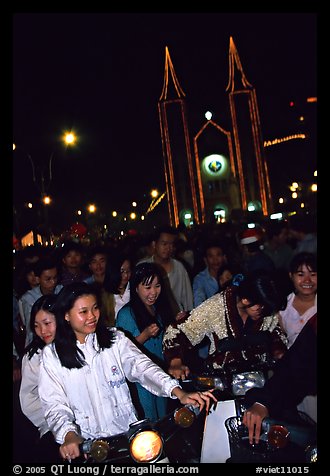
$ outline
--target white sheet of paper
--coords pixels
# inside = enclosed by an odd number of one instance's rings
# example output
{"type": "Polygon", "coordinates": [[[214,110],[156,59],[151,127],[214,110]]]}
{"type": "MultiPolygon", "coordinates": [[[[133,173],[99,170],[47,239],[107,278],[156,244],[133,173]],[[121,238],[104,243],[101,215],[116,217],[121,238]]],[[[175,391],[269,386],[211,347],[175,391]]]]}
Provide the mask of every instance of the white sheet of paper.
{"type": "Polygon", "coordinates": [[[205,422],[200,463],[225,463],[227,459],[231,456],[229,440],[227,430],[224,423],[227,418],[234,416],[236,416],[235,400],[219,401],[215,409],[206,417],[205,422]]]}

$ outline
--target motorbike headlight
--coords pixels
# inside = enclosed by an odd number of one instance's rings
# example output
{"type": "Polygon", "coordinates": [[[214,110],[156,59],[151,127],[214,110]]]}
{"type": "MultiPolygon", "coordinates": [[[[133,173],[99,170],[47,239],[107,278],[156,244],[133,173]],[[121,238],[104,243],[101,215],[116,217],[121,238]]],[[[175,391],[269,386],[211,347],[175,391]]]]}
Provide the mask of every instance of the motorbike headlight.
{"type": "Polygon", "coordinates": [[[220,390],[223,391],[225,387],[223,382],[220,377],[206,376],[200,375],[202,376],[197,376],[196,380],[198,385],[204,388],[215,388],[220,390]]]}
{"type": "Polygon", "coordinates": [[[133,435],[130,441],[130,453],[133,460],[139,463],[151,463],[157,460],[161,454],[163,449],[163,441],[159,433],[153,430],[146,430],[137,433],[133,435]]]}
{"type": "Polygon", "coordinates": [[[92,443],[89,451],[91,456],[94,460],[98,462],[102,462],[106,460],[108,455],[109,449],[109,445],[106,441],[100,440],[96,440],[92,442],[92,443]]]}
{"type": "Polygon", "coordinates": [[[248,372],[243,372],[235,374],[232,379],[232,391],[234,395],[244,395],[250,388],[257,387],[263,387],[265,382],[265,378],[263,372],[257,371],[252,371],[248,372]]]}

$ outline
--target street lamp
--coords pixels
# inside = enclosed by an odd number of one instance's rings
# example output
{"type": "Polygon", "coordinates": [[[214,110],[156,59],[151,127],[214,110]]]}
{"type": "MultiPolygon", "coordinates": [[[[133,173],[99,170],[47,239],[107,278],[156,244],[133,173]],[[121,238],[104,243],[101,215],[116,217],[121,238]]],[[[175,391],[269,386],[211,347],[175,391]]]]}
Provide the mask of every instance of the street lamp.
{"type": "Polygon", "coordinates": [[[95,213],[96,211],[96,206],[94,204],[90,204],[90,206],[89,204],[87,208],[89,212],[90,213],[95,213]]]}
{"type": "MultiPolygon", "coordinates": [[[[32,175],[33,181],[39,189],[41,193],[42,202],[46,203],[43,198],[47,195],[46,190],[49,187],[52,180],[52,163],[54,158],[55,152],[53,151],[49,157],[48,166],[48,183],[46,184],[45,176],[44,171],[44,167],[41,167],[40,172],[40,185],[38,185],[36,174],[36,168],[33,160],[30,154],[26,151],[20,146],[17,146],[14,142],[13,146],[13,150],[19,149],[23,150],[26,155],[31,163],[32,171],[32,175]]],[[[75,144],[76,140],[76,136],[71,132],[66,132],[63,136],[63,141],[67,146],[71,146],[75,144]]]]}
{"type": "MultiPolygon", "coordinates": [[[[20,146],[17,146],[14,142],[13,147],[13,152],[17,149],[22,150],[29,160],[31,164],[32,170],[32,178],[34,183],[38,189],[40,193],[41,197],[41,202],[43,205],[44,221],[45,223],[46,233],[48,236],[48,214],[47,207],[51,202],[51,198],[48,196],[47,191],[52,181],[52,165],[55,153],[55,151],[52,152],[49,158],[48,163],[48,178],[45,177],[45,166],[39,167],[40,173],[40,183],[37,179],[36,171],[36,167],[33,159],[31,155],[25,149],[20,146]]],[[[74,133],[70,131],[71,132],[65,132],[62,139],[66,146],[70,146],[74,145],[76,141],[76,137],[74,133]]]]}
{"type": "MultiPolygon", "coordinates": [[[[33,160],[30,154],[24,150],[24,152],[29,160],[31,164],[32,170],[33,180],[36,184],[36,182],[35,168],[33,160]]],[[[23,148],[19,147],[14,143],[13,144],[13,150],[14,152],[17,148],[21,149],[23,148]]]]}

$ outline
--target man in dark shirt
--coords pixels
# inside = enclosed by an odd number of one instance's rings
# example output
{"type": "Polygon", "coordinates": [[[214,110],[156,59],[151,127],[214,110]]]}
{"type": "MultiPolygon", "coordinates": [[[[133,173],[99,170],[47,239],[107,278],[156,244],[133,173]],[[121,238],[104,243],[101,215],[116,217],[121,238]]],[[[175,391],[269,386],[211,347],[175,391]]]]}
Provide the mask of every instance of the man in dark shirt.
{"type": "Polygon", "coordinates": [[[277,363],[272,377],[265,383],[264,387],[250,389],[245,396],[245,406],[247,409],[243,416],[243,423],[249,428],[249,439],[251,443],[259,441],[262,420],[268,416],[284,420],[289,419],[297,412],[297,405],[308,395],[317,395],[317,313],[314,316],[310,318],[301,331],[294,343],[281,359],[277,363]]]}

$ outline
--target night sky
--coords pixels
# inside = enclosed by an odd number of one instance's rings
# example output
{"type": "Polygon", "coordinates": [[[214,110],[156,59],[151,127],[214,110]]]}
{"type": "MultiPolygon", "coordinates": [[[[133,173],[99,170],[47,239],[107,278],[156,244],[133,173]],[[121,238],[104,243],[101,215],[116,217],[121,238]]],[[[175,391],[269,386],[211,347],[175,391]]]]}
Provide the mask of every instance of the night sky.
{"type": "Polygon", "coordinates": [[[31,167],[26,154],[30,154],[36,164],[46,164],[53,151],[53,179],[48,191],[62,207],[84,207],[90,200],[101,206],[117,208],[134,200],[138,201],[154,187],[165,190],[160,130],[157,105],[163,85],[165,46],[168,46],[178,79],[185,94],[191,135],[195,135],[205,122],[204,114],[208,108],[214,112],[213,120],[225,128],[229,128],[227,85],[229,38],[233,36],[247,80],[256,88],[264,140],[300,132],[293,124],[288,105],[290,100],[298,101],[317,94],[317,13],[221,13],[16,13],[13,18],[13,141],[21,146],[21,152],[14,155],[14,201],[27,200],[38,191],[32,181],[31,167]],[[65,152],[58,139],[64,130],[72,128],[80,140],[75,148],[65,152]]]}

